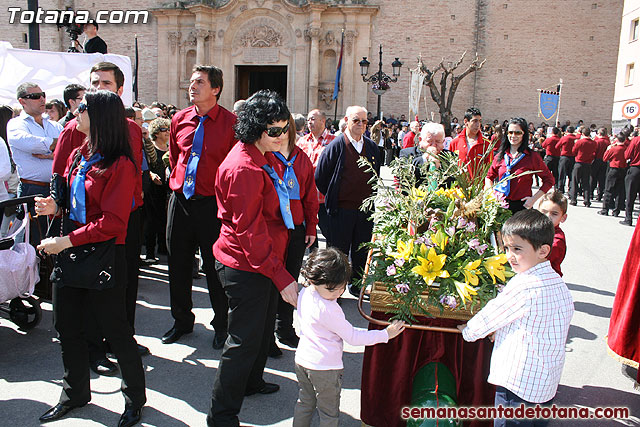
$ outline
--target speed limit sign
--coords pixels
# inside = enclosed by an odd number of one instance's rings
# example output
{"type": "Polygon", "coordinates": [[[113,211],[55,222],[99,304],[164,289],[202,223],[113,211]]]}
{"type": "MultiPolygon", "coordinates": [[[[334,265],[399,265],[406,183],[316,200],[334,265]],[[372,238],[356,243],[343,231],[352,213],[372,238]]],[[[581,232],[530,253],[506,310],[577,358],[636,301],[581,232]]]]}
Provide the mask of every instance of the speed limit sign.
{"type": "Polygon", "coordinates": [[[640,116],[640,102],[632,100],[625,103],[622,108],[622,115],[627,119],[634,119],[640,116]]]}

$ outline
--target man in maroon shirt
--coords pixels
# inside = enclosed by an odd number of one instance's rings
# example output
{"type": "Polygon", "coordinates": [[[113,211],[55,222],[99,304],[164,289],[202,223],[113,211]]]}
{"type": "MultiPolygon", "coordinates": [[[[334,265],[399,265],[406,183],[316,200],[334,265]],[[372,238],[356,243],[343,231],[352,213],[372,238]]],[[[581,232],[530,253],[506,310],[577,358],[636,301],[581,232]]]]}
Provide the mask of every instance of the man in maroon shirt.
{"type": "Polygon", "coordinates": [[[626,197],[625,212],[625,220],[621,221],[620,224],[632,226],[632,217],[633,209],[636,197],[640,188],[640,136],[635,136],[631,141],[625,152],[625,157],[629,162],[629,167],[625,179],[625,193],[626,197]]]}
{"type": "Polygon", "coordinates": [[[575,156],[575,164],[573,168],[570,189],[570,204],[574,206],[577,204],[578,186],[583,190],[584,205],[588,208],[591,204],[591,189],[590,185],[591,169],[591,165],[595,157],[597,145],[590,137],[590,129],[584,126],[581,130],[582,138],[575,142],[573,149],[575,156]]]}
{"type": "Polygon", "coordinates": [[[608,163],[603,202],[603,209],[597,213],[604,216],[608,215],[608,210],[613,209],[613,216],[617,217],[619,213],[625,209],[625,187],[624,182],[627,163],[625,156],[626,143],[626,136],[622,134],[618,134],[614,143],[607,148],[604,155],[603,160],[608,163]]]}
{"type": "Polygon", "coordinates": [[[551,134],[542,144],[542,146],[545,150],[545,154],[544,161],[550,171],[551,171],[555,181],[555,186],[557,190],[558,187],[558,165],[560,157],[560,151],[557,146],[560,140],[560,136],[561,130],[557,127],[553,127],[551,130],[551,134]]]}
{"type": "Polygon", "coordinates": [[[575,155],[573,151],[573,146],[578,136],[574,134],[575,128],[569,125],[566,129],[566,133],[558,142],[557,148],[560,149],[560,156],[558,168],[558,176],[557,189],[564,193],[566,180],[569,179],[569,185],[571,185],[572,172],[575,161],[575,155]]]}
{"type": "Polygon", "coordinates": [[[459,158],[459,166],[467,165],[470,178],[474,178],[477,170],[481,164],[491,164],[493,160],[493,154],[489,152],[490,142],[483,137],[481,129],[482,125],[482,116],[480,110],[474,107],[470,107],[465,113],[464,118],[464,129],[450,143],[449,150],[456,153],[459,158]]]}
{"type": "Polygon", "coordinates": [[[591,179],[590,178],[591,188],[591,198],[593,198],[597,187],[597,201],[601,201],[602,199],[605,188],[606,170],[606,164],[603,159],[604,154],[610,144],[610,141],[607,135],[606,128],[603,127],[598,130],[597,135],[594,140],[596,143],[596,149],[595,158],[592,164],[591,179]]]}
{"type": "MultiPolygon", "coordinates": [[[[138,172],[136,178],[131,213],[129,217],[125,250],[127,264],[126,273],[126,307],[128,321],[134,330],[136,302],[137,298],[139,267],[139,258],[141,245],[140,230],[141,226],[140,209],[143,203],[142,196],[142,177],[141,173],[142,155],[142,134],[138,125],[134,122],[127,119],[129,131],[129,141],[138,172]]],[[[64,174],[70,154],[84,142],[85,134],[76,130],[77,120],[73,119],[69,121],[60,135],[54,154],[52,173],[64,174]]],[[[90,317],[87,321],[87,337],[90,353],[90,365],[93,371],[102,375],[111,375],[117,371],[117,367],[106,358],[102,335],[94,318],[90,317]]],[[[107,90],[122,96],[124,81],[124,75],[117,65],[109,62],[101,62],[94,65],[90,71],[90,82],[92,87],[97,90],[107,90]]],[[[148,348],[138,344],[140,354],[148,354],[148,348]]]]}
{"type": "Polygon", "coordinates": [[[218,67],[198,65],[194,67],[189,86],[189,99],[194,105],[174,114],[171,124],[169,146],[171,174],[169,180],[169,187],[173,192],[170,197],[167,216],[167,245],[169,252],[169,276],[171,313],[174,319],[174,326],[161,337],[164,344],[176,342],[181,336],[192,332],[195,319],[192,309],[192,264],[196,249],[200,248],[207,280],[209,295],[214,314],[211,324],[215,331],[213,346],[216,350],[222,348],[227,337],[227,321],[228,301],[216,272],[212,248],[219,236],[221,227],[215,194],[215,178],[218,168],[236,142],[233,127],[237,117],[219,105],[218,101],[223,85],[223,73],[218,67]]]}
{"type": "Polygon", "coordinates": [[[416,145],[415,139],[416,135],[418,135],[420,131],[420,125],[418,121],[413,121],[410,125],[410,131],[404,135],[402,142],[402,149],[413,147],[416,145]]]}

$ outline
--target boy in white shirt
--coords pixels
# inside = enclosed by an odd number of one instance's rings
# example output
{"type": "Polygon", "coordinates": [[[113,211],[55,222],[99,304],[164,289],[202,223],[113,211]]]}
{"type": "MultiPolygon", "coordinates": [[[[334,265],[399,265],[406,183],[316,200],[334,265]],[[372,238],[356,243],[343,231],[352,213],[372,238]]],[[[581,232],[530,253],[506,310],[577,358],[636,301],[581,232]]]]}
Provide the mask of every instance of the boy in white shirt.
{"type": "MultiPolygon", "coordinates": [[[[531,208],[517,213],[504,223],[502,231],[507,259],[516,274],[497,297],[491,301],[465,325],[458,326],[466,341],[475,341],[496,332],[488,382],[497,385],[495,404],[505,407],[532,406],[536,404],[549,404],[555,395],[561,376],[565,358],[565,345],[570,323],[574,310],[572,297],[563,280],[553,269],[547,259],[553,243],[554,235],[554,224],[543,214],[531,208]]],[[[493,426],[543,426],[547,424],[547,419],[524,420],[520,419],[496,419],[493,426]]]]}
{"type": "Polygon", "coordinates": [[[373,345],[379,343],[384,343],[398,335],[404,330],[404,323],[396,321],[383,330],[369,330],[354,328],[346,319],[344,313],[336,300],[344,293],[347,283],[351,277],[351,267],[347,258],[340,250],[332,247],[314,251],[309,257],[301,272],[310,285],[300,291],[297,304],[297,313],[300,329],[300,338],[295,357],[295,370],[300,388],[298,400],[295,407],[293,427],[308,427],[316,407],[319,413],[321,427],[337,426],[340,412],[339,407],[343,368],[342,358],[343,348],[343,340],[352,345],[373,345]]]}

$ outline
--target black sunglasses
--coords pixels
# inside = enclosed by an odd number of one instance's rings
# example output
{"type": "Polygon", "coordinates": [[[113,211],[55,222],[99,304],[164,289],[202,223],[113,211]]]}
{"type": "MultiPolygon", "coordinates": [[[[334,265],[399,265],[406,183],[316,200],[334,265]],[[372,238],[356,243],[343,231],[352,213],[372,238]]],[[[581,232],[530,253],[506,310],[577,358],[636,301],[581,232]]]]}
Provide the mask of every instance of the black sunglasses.
{"type": "Polygon", "coordinates": [[[81,114],[85,112],[87,110],[88,106],[84,103],[79,103],[77,107],[78,113],[81,114]]]}
{"type": "Polygon", "coordinates": [[[271,127],[266,129],[267,135],[270,137],[274,137],[272,138],[278,137],[289,130],[289,125],[288,123],[283,127],[271,127]]]}
{"type": "Polygon", "coordinates": [[[34,93],[26,94],[20,98],[33,100],[38,100],[44,97],[45,98],[46,98],[46,94],[43,92],[39,92],[38,93],[34,93]]]}
{"type": "Polygon", "coordinates": [[[157,130],[160,132],[170,131],[169,130],[169,128],[163,127],[162,127],[157,130]]]}

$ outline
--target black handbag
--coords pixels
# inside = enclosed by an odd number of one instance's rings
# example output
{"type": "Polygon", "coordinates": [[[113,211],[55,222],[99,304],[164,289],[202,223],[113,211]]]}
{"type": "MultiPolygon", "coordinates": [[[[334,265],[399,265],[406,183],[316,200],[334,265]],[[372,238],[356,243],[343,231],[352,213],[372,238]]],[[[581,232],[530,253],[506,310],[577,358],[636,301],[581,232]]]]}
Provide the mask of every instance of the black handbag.
{"type": "MultiPolygon", "coordinates": [[[[60,252],[55,258],[53,270],[50,278],[53,284],[58,287],[69,287],[99,290],[111,288],[115,285],[114,271],[115,259],[115,245],[116,237],[109,240],[71,247],[60,252]]],[[[79,151],[70,170],[63,193],[66,195],[61,224],[61,235],[65,235],[77,228],[69,217],[70,208],[69,201],[70,176],[79,163],[81,155],[79,151]]]]}

